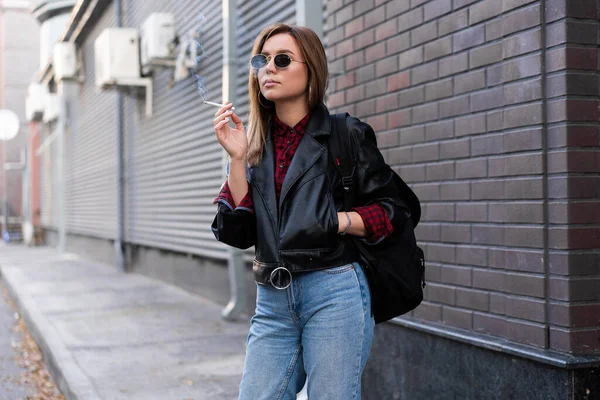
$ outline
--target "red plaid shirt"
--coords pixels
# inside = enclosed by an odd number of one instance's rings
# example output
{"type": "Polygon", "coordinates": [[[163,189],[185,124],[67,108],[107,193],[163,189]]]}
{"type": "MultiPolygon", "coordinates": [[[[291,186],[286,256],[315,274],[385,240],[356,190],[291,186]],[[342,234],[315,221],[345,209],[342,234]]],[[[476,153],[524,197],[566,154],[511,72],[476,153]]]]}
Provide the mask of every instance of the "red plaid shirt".
{"type": "MultiPolygon", "coordinates": [[[[301,139],[305,132],[311,113],[309,113],[299,122],[292,128],[283,123],[275,115],[274,120],[274,147],[276,167],[275,170],[275,182],[277,199],[279,200],[281,190],[284,179],[291,163],[292,158],[297,149],[301,139]]],[[[353,208],[361,217],[364,223],[366,231],[366,235],[365,239],[370,242],[375,242],[391,234],[393,229],[389,216],[382,207],[376,204],[366,206],[353,208]]],[[[227,181],[226,180],[220,192],[214,202],[215,204],[220,201],[225,202],[233,209],[234,203],[227,181]]],[[[235,208],[238,209],[245,209],[253,213],[253,202],[250,191],[245,196],[235,208]]]]}

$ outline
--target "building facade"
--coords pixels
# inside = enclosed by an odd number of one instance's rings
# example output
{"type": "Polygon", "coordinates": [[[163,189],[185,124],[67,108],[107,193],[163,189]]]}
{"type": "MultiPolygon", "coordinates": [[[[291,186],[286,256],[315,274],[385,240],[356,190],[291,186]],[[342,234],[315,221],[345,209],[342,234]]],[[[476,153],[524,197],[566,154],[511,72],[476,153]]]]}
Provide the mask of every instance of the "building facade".
{"type": "MultiPolygon", "coordinates": [[[[377,327],[373,352],[364,377],[364,399],[481,398],[571,399],[600,392],[600,248],[599,157],[598,5],[595,0],[366,0],[317,3],[318,18],[297,17],[305,2],[288,0],[275,2],[235,1],[235,40],[224,36],[225,3],[220,1],[97,1],[79,1],[61,40],[75,43],[81,56],[80,79],[69,83],[55,82],[50,67],[41,78],[62,91],[68,125],[63,125],[64,149],[46,151],[41,160],[41,183],[45,198],[61,199],[53,180],[64,179],[65,214],[41,207],[49,243],[57,243],[62,229],[67,249],[116,265],[115,252],[122,255],[125,269],[163,279],[225,304],[230,296],[227,266],[232,254],[213,237],[209,227],[216,210],[211,203],[224,179],[223,156],[211,126],[215,109],[202,104],[197,84],[209,100],[233,99],[240,116],[247,114],[247,63],[252,43],[260,29],[273,22],[322,24],[331,73],[327,104],[332,112],[346,111],[368,122],[377,133],[379,146],[389,164],[411,185],[422,201],[423,216],[416,233],[425,251],[427,284],[424,303],[409,315],[377,327]],[[107,27],[121,26],[139,28],[151,12],[172,12],[179,37],[192,37],[200,48],[200,61],[189,78],[175,81],[172,67],[153,69],[151,91],[132,86],[100,91],[96,87],[95,41],[107,27]],[[221,84],[233,70],[228,94],[221,84]],[[149,94],[153,104],[152,117],[145,114],[149,94]],[[235,49],[224,55],[225,46],[235,49]]],[[[245,269],[247,313],[252,314],[254,290],[249,265],[245,269]]],[[[248,262],[250,252],[240,256],[248,262]]]]}
{"type": "MultiPolygon", "coordinates": [[[[0,202],[7,201],[6,205],[0,206],[0,216],[6,211],[10,225],[20,225],[22,217],[25,211],[23,205],[27,206],[24,195],[27,185],[22,184],[28,179],[24,174],[24,170],[15,168],[7,169],[3,167],[7,162],[13,165],[26,162],[28,127],[25,115],[25,97],[28,85],[31,81],[34,73],[38,71],[39,37],[39,27],[30,12],[30,2],[21,0],[2,0],[0,4],[0,109],[7,109],[15,112],[21,123],[20,131],[14,139],[4,142],[0,140],[0,202]]],[[[3,224],[4,218],[0,218],[0,224],[3,224]]]]}

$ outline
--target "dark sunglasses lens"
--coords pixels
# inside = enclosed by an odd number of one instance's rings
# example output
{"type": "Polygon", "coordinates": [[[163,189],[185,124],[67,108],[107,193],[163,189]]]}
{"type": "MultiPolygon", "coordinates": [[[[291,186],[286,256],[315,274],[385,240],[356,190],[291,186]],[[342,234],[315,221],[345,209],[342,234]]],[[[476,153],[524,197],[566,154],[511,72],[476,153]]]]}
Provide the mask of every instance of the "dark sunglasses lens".
{"type": "Polygon", "coordinates": [[[253,68],[258,69],[262,68],[267,65],[267,60],[266,56],[262,55],[254,55],[251,60],[251,64],[253,68]]]}
{"type": "Polygon", "coordinates": [[[279,68],[284,68],[289,66],[291,62],[291,59],[289,55],[285,54],[278,54],[277,56],[276,54],[274,61],[275,65],[279,68]]]}

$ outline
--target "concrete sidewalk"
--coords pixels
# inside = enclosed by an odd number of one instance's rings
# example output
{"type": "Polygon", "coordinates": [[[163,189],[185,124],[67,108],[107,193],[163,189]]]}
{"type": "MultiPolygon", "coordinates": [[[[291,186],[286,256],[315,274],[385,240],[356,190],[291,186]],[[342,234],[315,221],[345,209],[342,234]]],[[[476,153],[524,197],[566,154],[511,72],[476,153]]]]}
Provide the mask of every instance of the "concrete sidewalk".
{"type": "Polygon", "coordinates": [[[230,323],[220,318],[221,306],[172,286],[140,275],[118,273],[111,267],[69,255],[61,256],[55,250],[47,248],[32,248],[0,244],[0,270],[3,281],[20,310],[31,332],[41,347],[47,364],[59,387],[67,399],[181,399],[235,399],[243,366],[244,348],[250,322],[230,323]]]}

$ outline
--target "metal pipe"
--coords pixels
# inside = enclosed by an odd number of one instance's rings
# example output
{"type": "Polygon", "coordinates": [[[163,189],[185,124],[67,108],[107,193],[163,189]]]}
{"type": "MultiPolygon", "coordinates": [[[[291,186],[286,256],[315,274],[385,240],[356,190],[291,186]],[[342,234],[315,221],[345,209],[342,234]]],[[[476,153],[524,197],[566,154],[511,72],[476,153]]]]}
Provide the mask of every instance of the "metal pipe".
{"type": "MultiPolygon", "coordinates": [[[[124,185],[124,132],[123,94],[119,88],[117,88],[116,108],[117,114],[117,180],[117,228],[115,242],[115,250],[117,270],[121,272],[126,272],[124,252],[124,194],[125,190],[124,185]]],[[[123,24],[122,11],[122,0],[114,0],[114,4],[116,16],[116,26],[120,28],[123,24]]]]}
{"type": "Polygon", "coordinates": [[[296,0],[296,23],[301,26],[305,26],[313,30],[323,42],[324,36],[322,12],[322,0],[296,0]]]}
{"type": "MultiPolygon", "coordinates": [[[[229,101],[235,104],[236,98],[236,78],[237,74],[236,51],[236,0],[223,0],[222,5],[223,27],[223,63],[222,96],[223,103],[229,101]]],[[[226,320],[234,320],[244,313],[246,306],[246,291],[244,267],[244,263],[242,251],[231,247],[229,250],[228,269],[230,286],[230,300],[226,307],[221,311],[222,318],[226,320]]],[[[224,166],[226,165],[227,155],[223,149],[223,154],[224,166]]]]}
{"type": "Polygon", "coordinates": [[[57,173],[58,181],[56,185],[58,192],[58,197],[57,202],[59,211],[58,214],[58,249],[60,253],[64,253],[66,246],[66,198],[65,194],[66,190],[65,168],[64,169],[65,159],[65,141],[67,118],[67,92],[64,81],[60,81],[57,86],[58,96],[59,94],[60,107],[58,123],[57,152],[56,157],[57,173]]]}
{"type": "Polygon", "coordinates": [[[547,110],[548,104],[547,75],[546,62],[548,49],[546,15],[546,0],[541,0],[540,5],[541,37],[542,46],[541,59],[541,79],[542,113],[542,151],[543,183],[543,256],[544,282],[544,298],[545,302],[544,317],[545,348],[550,348],[550,320],[551,308],[549,292],[550,282],[549,238],[549,191],[548,187],[549,183],[548,146],[548,117],[547,110]]]}

